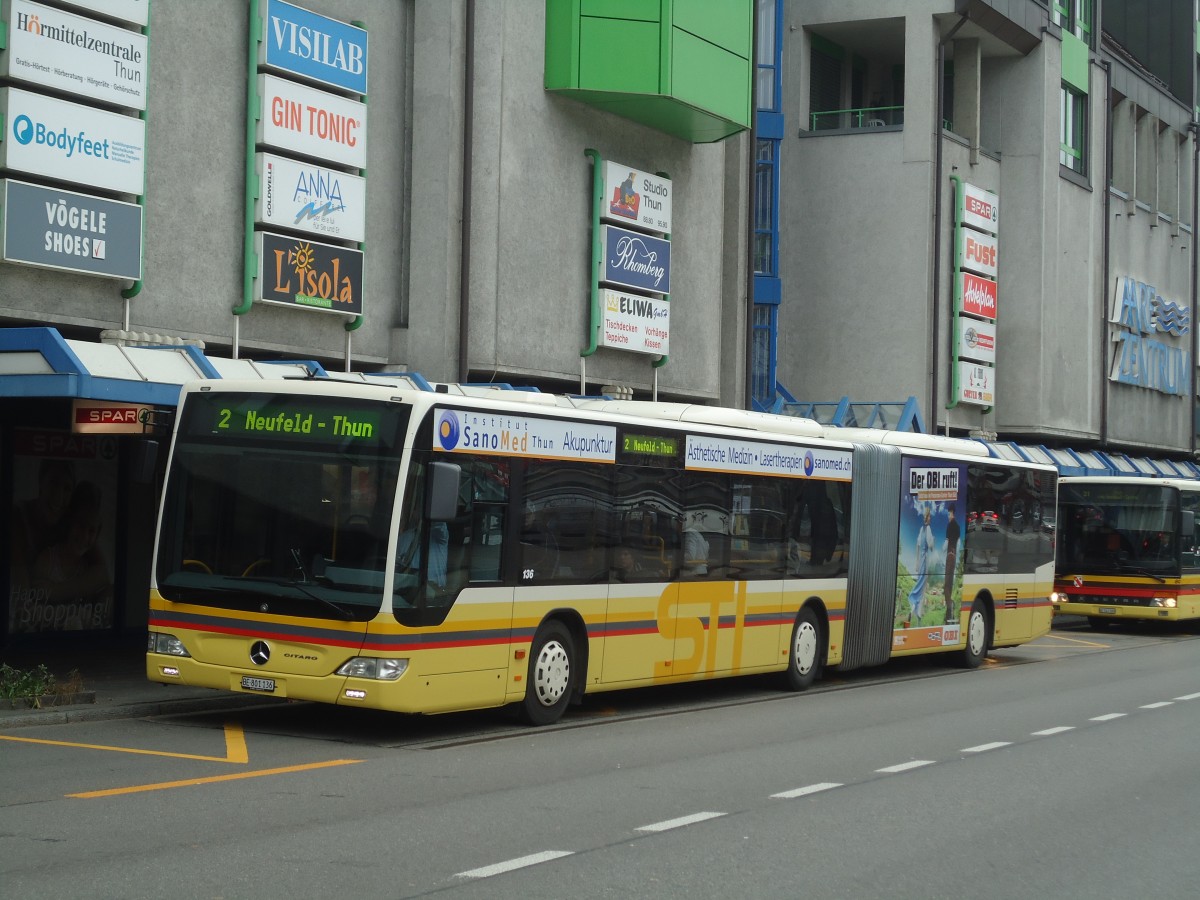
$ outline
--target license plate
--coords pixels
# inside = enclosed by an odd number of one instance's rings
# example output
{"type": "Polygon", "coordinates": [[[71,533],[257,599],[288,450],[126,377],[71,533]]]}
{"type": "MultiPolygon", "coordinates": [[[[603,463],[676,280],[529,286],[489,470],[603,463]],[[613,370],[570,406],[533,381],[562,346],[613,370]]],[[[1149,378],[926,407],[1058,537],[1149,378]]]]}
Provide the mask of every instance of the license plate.
{"type": "Polygon", "coordinates": [[[246,676],[241,677],[241,687],[246,690],[262,692],[274,692],[276,688],[276,683],[274,679],[246,676]]]}
{"type": "Polygon", "coordinates": [[[1098,611],[1102,614],[1112,615],[1116,614],[1116,607],[1100,607],[1098,611]]]}

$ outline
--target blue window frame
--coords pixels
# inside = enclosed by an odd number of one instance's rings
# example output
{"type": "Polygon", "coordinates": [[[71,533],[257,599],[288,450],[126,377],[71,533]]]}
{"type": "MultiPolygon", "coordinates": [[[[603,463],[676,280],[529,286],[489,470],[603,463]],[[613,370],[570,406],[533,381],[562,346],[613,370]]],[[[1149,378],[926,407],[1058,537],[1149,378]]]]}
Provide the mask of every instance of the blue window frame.
{"type": "Polygon", "coordinates": [[[754,289],[753,331],[750,342],[751,364],[751,394],[755,407],[763,409],[770,408],[775,399],[777,374],[778,312],[781,290],[778,268],[778,250],[779,160],[783,126],[781,98],[782,20],[783,0],[756,0],[755,7],[757,49],[755,54],[756,72],[756,135],[754,181],[752,266],[754,273],[754,289]]]}

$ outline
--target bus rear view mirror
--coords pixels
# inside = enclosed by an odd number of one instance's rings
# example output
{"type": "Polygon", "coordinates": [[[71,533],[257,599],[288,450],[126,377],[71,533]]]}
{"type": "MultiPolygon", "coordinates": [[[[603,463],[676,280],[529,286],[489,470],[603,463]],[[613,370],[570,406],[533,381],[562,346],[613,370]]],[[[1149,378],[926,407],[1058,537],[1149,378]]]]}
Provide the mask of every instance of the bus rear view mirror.
{"type": "Polygon", "coordinates": [[[427,492],[427,517],[433,521],[451,521],[457,514],[461,468],[458,464],[439,461],[432,461],[429,466],[427,492]]]}

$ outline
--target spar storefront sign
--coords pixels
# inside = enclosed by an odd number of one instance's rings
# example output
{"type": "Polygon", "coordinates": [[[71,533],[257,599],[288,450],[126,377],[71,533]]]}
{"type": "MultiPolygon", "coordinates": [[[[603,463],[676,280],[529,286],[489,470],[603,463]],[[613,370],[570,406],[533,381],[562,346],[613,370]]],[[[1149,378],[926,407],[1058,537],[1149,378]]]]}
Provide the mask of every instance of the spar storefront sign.
{"type": "Polygon", "coordinates": [[[8,262],[127,280],[139,280],[142,276],[143,211],[141,206],[8,179],[4,181],[0,201],[0,216],[3,220],[3,259],[8,262]]]}
{"type": "Polygon", "coordinates": [[[123,107],[145,110],[148,63],[148,40],[145,35],[27,0],[8,0],[9,44],[6,52],[0,55],[0,75],[25,82],[123,107]]]}
{"type": "Polygon", "coordinates": [[[263,39],[260,45],[259,63],[266,67],[338,89],[362,95],[367,94],[367,31],[280,0],[268,0],[262,5],[263,39]]]}
{"type": "Polygon", "coordinates": [[[363,254],[360,250],[260,231],[256,236],[259,266],[257,282],[261,301],[317,311],[354,315],[362,314],[363,254]]]}
{"type": "Polygon", "coordinates": [[[999,195],[954,179],[956,186],[955,230],[954,234],[956,250],[954,281],[956,308],[954,341],[952,359],[950,408],[962,402],[991,408],[994,402],[999,256],[998,230],[999,212],[999,195]]]}

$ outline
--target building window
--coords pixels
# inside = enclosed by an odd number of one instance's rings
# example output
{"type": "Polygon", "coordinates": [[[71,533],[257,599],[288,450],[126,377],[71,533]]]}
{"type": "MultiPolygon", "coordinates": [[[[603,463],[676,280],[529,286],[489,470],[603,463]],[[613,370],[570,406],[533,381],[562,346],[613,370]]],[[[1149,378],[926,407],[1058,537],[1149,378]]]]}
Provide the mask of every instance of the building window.
{"type": "Polygon", "coordinates": [[[760,275],[777,276],[776,251],[778,238],[777,227],[777,140],[758,140],[754,197],[754,273],[760,275]]]}
{"type": "Polygon", "coordinates": [[[1078,92],[1064,84],[1061,89],[1061,110],[1060,161],[1061,165],[1080,175],[1086,174],[1086,119],[1087,95],[1078,92]]]}
{"type": "Polygon", "coordinates": [[[779,10],[777,0],[757,0],[756,5],[757,28],[756,91],[756,105],[758,110],[778,112],[779,50],[776,38],[776,28],[779,10]]]}
{"type": "Polygon", "coordinates": [[[756,410],[770,410],[777,394],[776,384],[777,374],[776,342],[778,306],[761,304],[756,303],[753,308],[753,328],[751,340],[752,365],[751,382],[751,391],[756,410]]]}
{"type": "Polygon", "coordinates": [[[1093,10],[1094,0],[1052,0],[1051,7],[1051,14],[1053,22],[1074,35],[1091,47],[1092,43],[1093,19],[1093,10]]]}

